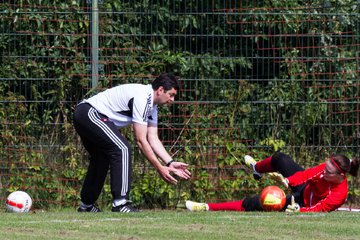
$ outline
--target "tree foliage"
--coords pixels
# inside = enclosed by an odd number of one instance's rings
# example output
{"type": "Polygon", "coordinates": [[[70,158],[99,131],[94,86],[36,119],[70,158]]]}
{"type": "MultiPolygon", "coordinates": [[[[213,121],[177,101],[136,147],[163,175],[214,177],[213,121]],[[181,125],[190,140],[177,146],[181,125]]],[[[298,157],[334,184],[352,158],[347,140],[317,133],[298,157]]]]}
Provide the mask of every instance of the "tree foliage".
{"type": "MultiPolygon", "coordinates": [[[[199,200],[240,198],[270,183],[268,179],[257,183],[250,177],[241,160],[243,155],[250,152],[258,158],[265,157],[275,150],[286,151],[307,167],[321,161],[331,153],[340,152],[351,156],[357,153],[359,142],[359,50],[359,4],[352,0],[331,1],[200,1],[102,1],[99,6],[99,72],[97,89],[91,89],[91,5],[85,1],[24,1],[0,3],[0,46],[2,65],[0,70],[1,134],[0,147],[4,176],[2,184],[8,187],[8,191],[25,186],[37,199],[38,207],[46,207],[57,201],[70,205],[77,204],[80,186],[86,171],[87,157],[72,126],[72,113],[75,105],[82,99],[105,88],[128,82],[147,83],[154,76],[163,72],[173,72],[181,77],[182,91],[179,97],[180,103],[161,112],[161,135],[176,158],[192,165],[193,179],[173,187],[163,182],[134,147],[134,179],[132,197],[136,204],[148,207],[176,206],[182,200],[190,197],[199,200]]],[[[109,185],[105,185],[102,203],[107,205],[111,199],[109,185]]],[[[350,195],[357,196],[358,182],[354,181],[350,195]]],[[[131,139],[131,131],[127,130],[126,135],[131,139]]]]}

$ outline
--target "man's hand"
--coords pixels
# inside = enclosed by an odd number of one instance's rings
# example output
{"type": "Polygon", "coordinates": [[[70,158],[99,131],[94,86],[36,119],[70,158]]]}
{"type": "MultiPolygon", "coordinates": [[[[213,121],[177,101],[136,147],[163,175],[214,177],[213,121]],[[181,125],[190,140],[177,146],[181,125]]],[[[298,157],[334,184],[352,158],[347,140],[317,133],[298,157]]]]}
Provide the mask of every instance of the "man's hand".
{"type": "Polygon", "coordinates": [[[164,180],[169,183],[173,184],[177,184],[177,181],[171,174],[170,168],[165,166],[162,166],[158,169],[157,170],[162,178],[164,180]]]}
{"type": "Polygon", "coordinates": [[[296,203],[293,195],[291,198],[291,204],[288,205],[285,211],[287,213],[295,213],[300,211],[300,207],[299,204],[296,203]]]}
{"type": "Polygon", "coordinates": [[[288,180],[285,178],[284,178],[282,174],[276,172],[273,172],[269,173],[269,176],[274,180],[280,183],[286,188],[288,188],[288,180]]]}
{"type": "Polygon", "coordinates": [[[189,165],[185,163],[181,162],[172,162],[169,167],[173,173],[182,178],[187,180],[188,179],[191,177],[191,172],[187,169],[189,165]]]}
{"type": "Polygon", "coordinates": [[[190,178],[191,176],[191,174],[189,170],[187,168],[188,166],[189,165],[181,162],[172,162],[170,166],[169,167],[163,166],[159,169],[158,170],[159,173],[164,180],[169,183],[173,184],[177,184],[178,181],[174,177],[173,175],[175,175],[181,178],[186,180],[190,178]]]}

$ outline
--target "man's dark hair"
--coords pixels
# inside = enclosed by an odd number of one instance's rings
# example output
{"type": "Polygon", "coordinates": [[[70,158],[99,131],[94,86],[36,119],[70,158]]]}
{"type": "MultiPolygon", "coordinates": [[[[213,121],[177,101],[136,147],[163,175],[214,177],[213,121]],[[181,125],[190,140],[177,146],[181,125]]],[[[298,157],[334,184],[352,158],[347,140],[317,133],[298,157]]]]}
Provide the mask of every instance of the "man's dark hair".
{"type": "Polygon", "coordinates": [[[171,90],[173,87],[175,90],[179,90],[179,85],[177,80],[175,76],[171,74],[167,73],[163,73],[165,74],[162,74],[158,77],[151,83],[152,87],[153,90],[157,90],[158,88],[162,86],[163,87],[165,91],[171,90]]]}

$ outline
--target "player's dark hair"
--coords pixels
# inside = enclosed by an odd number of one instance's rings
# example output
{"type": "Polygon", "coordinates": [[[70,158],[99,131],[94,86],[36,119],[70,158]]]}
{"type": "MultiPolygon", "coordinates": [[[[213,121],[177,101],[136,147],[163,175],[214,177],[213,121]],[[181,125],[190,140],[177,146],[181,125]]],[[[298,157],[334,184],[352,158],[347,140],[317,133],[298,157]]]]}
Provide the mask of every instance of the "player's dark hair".
{"type": "Polygon", "coordinates": [[[157,90],[158,88],[162,86],[163,87],[165,91],[171,90],[173,87],[175,90],[179,90],[179,85],[177,80],[175,76],[171,74],[167,73],[164,73],[159,76],[151,83],[152,87],[153,90],[157,90]]]}
{"type": "Polygon", "coordinates": [[[351,175],[356,177],[359,167],[359,159],[355,157],[356,158],[351,159],[351,160],[345,156],[340,154],[335,154],[337,155],[333,155],[332,158],[338,166],[344,173],[348,173],[351,175]]]}
{"type": "Polygon", "coordinates": [[[354,156],[351,160],[350,168],[349,173],[351,175],[355,177],[357,176],[359,167],[359,158],[355,157],[354,156]]]}

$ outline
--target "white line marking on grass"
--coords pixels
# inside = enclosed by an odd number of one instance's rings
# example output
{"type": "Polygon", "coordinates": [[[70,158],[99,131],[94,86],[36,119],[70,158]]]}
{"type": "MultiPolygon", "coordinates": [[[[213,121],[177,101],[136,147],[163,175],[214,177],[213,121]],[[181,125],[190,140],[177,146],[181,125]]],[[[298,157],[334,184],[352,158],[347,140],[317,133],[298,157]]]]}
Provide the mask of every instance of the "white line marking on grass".
{"type": "Polygon", "coordinates": [[[345,211],[356,212],[360,212],[360,209],[354,208],[345,207],[342,207],[337,209],[339,211],[345,211]]]}
{"type": "MultiPolygon", "coordinates": [[[[50,223],[68,223],[89,222],[109,222],[128,221],[132,222],[133,221],[138,221],[133,219],[115,218],[105,218],[103,219],[71,219],[67,220],[57,219],[49,220],[27,221],[17,221],[17,222],[30,224],[45,223],[43,222],[50,223]]],[[[260,212],[256,215],[244,214],[222,216],[218,216],[218,219],[227,219],[246,218],[248,219],[253,218],[271,218],[275,217],[271,214],[269,214],[260,212]]],[[[327,215],[329,213],[321,213],[299,214],[297,213],[293,214],[289,214],[283,213],[285,218],[286,217],[293,217],[310,218],[323,217],[327,215]]],[[[160,218],[148,217],[150,216],[146,216],[143,218],[157,220],[160,218]]],[[[160,219],[165,220],[170,220],[174,218],[163,218],[163,217],[160,219]]],[[[352,209],[352,212],[354,212],[354,209],[352,209]]]]}
{"type": "Polygon", "coordinates": [[[36,221],[22,221],[22,223],[45,223],[43,222],[50,223],[66,223],[83,222],[95,222],[93,221],[100,222],[105,222],[120,221],[124,221],[124,219],[118,218],[104,218],[106,219],[101,219],[85,220],[81,219],[65,220],[58,220],[60,219],[52,220],[48,220],[40,221],[42,220],[36,221]]]}

